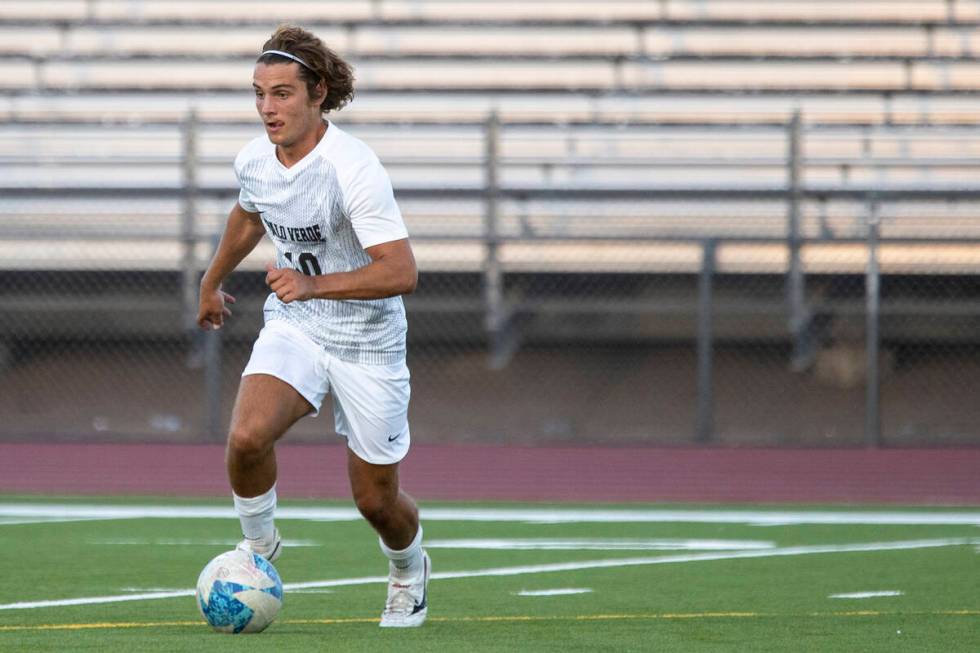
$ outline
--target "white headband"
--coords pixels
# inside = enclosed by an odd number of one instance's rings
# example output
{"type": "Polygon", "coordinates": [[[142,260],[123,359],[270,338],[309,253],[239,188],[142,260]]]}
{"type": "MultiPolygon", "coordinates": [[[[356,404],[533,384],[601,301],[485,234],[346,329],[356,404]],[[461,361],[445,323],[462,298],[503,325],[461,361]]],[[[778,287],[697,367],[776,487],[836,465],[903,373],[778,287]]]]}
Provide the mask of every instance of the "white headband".
{"type": "Polygon", "coordinates": [[[314,71],[305,61],[298,57],[290,53],[284,51],[276,50],[266,50],[261,53],[259,58],[268,54],[272,54],[284,57],[292,60],[300,64],[305,67],[309,70],[314,71]]]}

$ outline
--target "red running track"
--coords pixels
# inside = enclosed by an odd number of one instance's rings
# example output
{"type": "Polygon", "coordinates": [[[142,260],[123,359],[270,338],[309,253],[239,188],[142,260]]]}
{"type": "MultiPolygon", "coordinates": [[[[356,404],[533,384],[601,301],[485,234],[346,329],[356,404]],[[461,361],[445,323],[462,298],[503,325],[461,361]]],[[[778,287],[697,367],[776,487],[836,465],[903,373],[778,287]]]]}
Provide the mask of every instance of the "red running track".
{"type": "MultiPolygon", "coordinates": [[[[756,502],[877,503],[945,505],[980,505],[980,448],[871,450],[684,448],[525,447],[482,445],[415,445],[401,468],[403,488],[420,499],[606,502],[698,502],[743,503],[756,502]]],[[[0,443],[0,492],[37,494],[229,496],[221,446],[164,444],[48,444],[0,443]]],[[[280,473],[278,489],[282,498],[349,498],[343,445],[283,445],[277,448],[280,473]]]]}

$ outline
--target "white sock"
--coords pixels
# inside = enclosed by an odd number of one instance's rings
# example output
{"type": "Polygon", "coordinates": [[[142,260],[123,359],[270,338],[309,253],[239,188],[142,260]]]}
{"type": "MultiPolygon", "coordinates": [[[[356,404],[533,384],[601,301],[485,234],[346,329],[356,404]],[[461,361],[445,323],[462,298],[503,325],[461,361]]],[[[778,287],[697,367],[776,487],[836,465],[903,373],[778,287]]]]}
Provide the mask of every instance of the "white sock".
{"type": "Polygon", "coordinates": [[[403,550],[391,550],[379,537],[379,543],[383,552],[393,565],[396,575],[402,578],[413,578],[419,576],[423,570],[422,544],[423,532],[420,524],[418,530],[411,544],[403,550]]]}
{"type": "Polygon", "coordinates": [[[272,544],[275,532],[274,520],[274,513],[277,501],[275,484],[266,493],[252,498],[246,498],[233,494],[234,505],[239,516],[243,534],[248,540],[257,540],[262,544],[267,546],[272,544]]]}

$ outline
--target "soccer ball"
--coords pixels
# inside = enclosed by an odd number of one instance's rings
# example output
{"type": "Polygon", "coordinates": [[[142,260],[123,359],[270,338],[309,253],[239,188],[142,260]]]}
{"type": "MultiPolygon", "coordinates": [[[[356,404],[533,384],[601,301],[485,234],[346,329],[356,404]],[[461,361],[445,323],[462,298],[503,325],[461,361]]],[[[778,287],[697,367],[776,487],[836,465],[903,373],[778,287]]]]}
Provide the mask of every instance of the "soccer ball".
{"type": "Polygon", "coordinates": [[[282,605],[283,587],[278,573],[272,564],[257,554],[236,549],[217,556],[206,565],[197,580],[197,602],[201,613],[210,626],[217,631],[227,633],[260,633],[276,618],[282,605]]]}

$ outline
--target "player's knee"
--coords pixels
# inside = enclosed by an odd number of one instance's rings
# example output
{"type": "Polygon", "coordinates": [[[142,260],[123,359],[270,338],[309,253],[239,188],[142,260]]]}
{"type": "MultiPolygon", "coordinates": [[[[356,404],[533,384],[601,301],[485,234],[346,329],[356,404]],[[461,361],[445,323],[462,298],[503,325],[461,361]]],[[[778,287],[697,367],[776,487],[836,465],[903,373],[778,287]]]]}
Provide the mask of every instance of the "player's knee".
{"type": "Polygon", "coordinates": [[[368,491],[359,493],[354,497],[356,506],[363,517],[373,525],[384,524],[390,511],[390,503],[382,493],[372,492],[368,491]]]}
{"type": "Polygon", "coordinates": [[[251,459],[260,457],[268,451],[274,442],[274,436],[265,432],[259,428],[244,426],[236,426],[229,432],[228,443],[228,456],[237,459],[251,459]]]}

